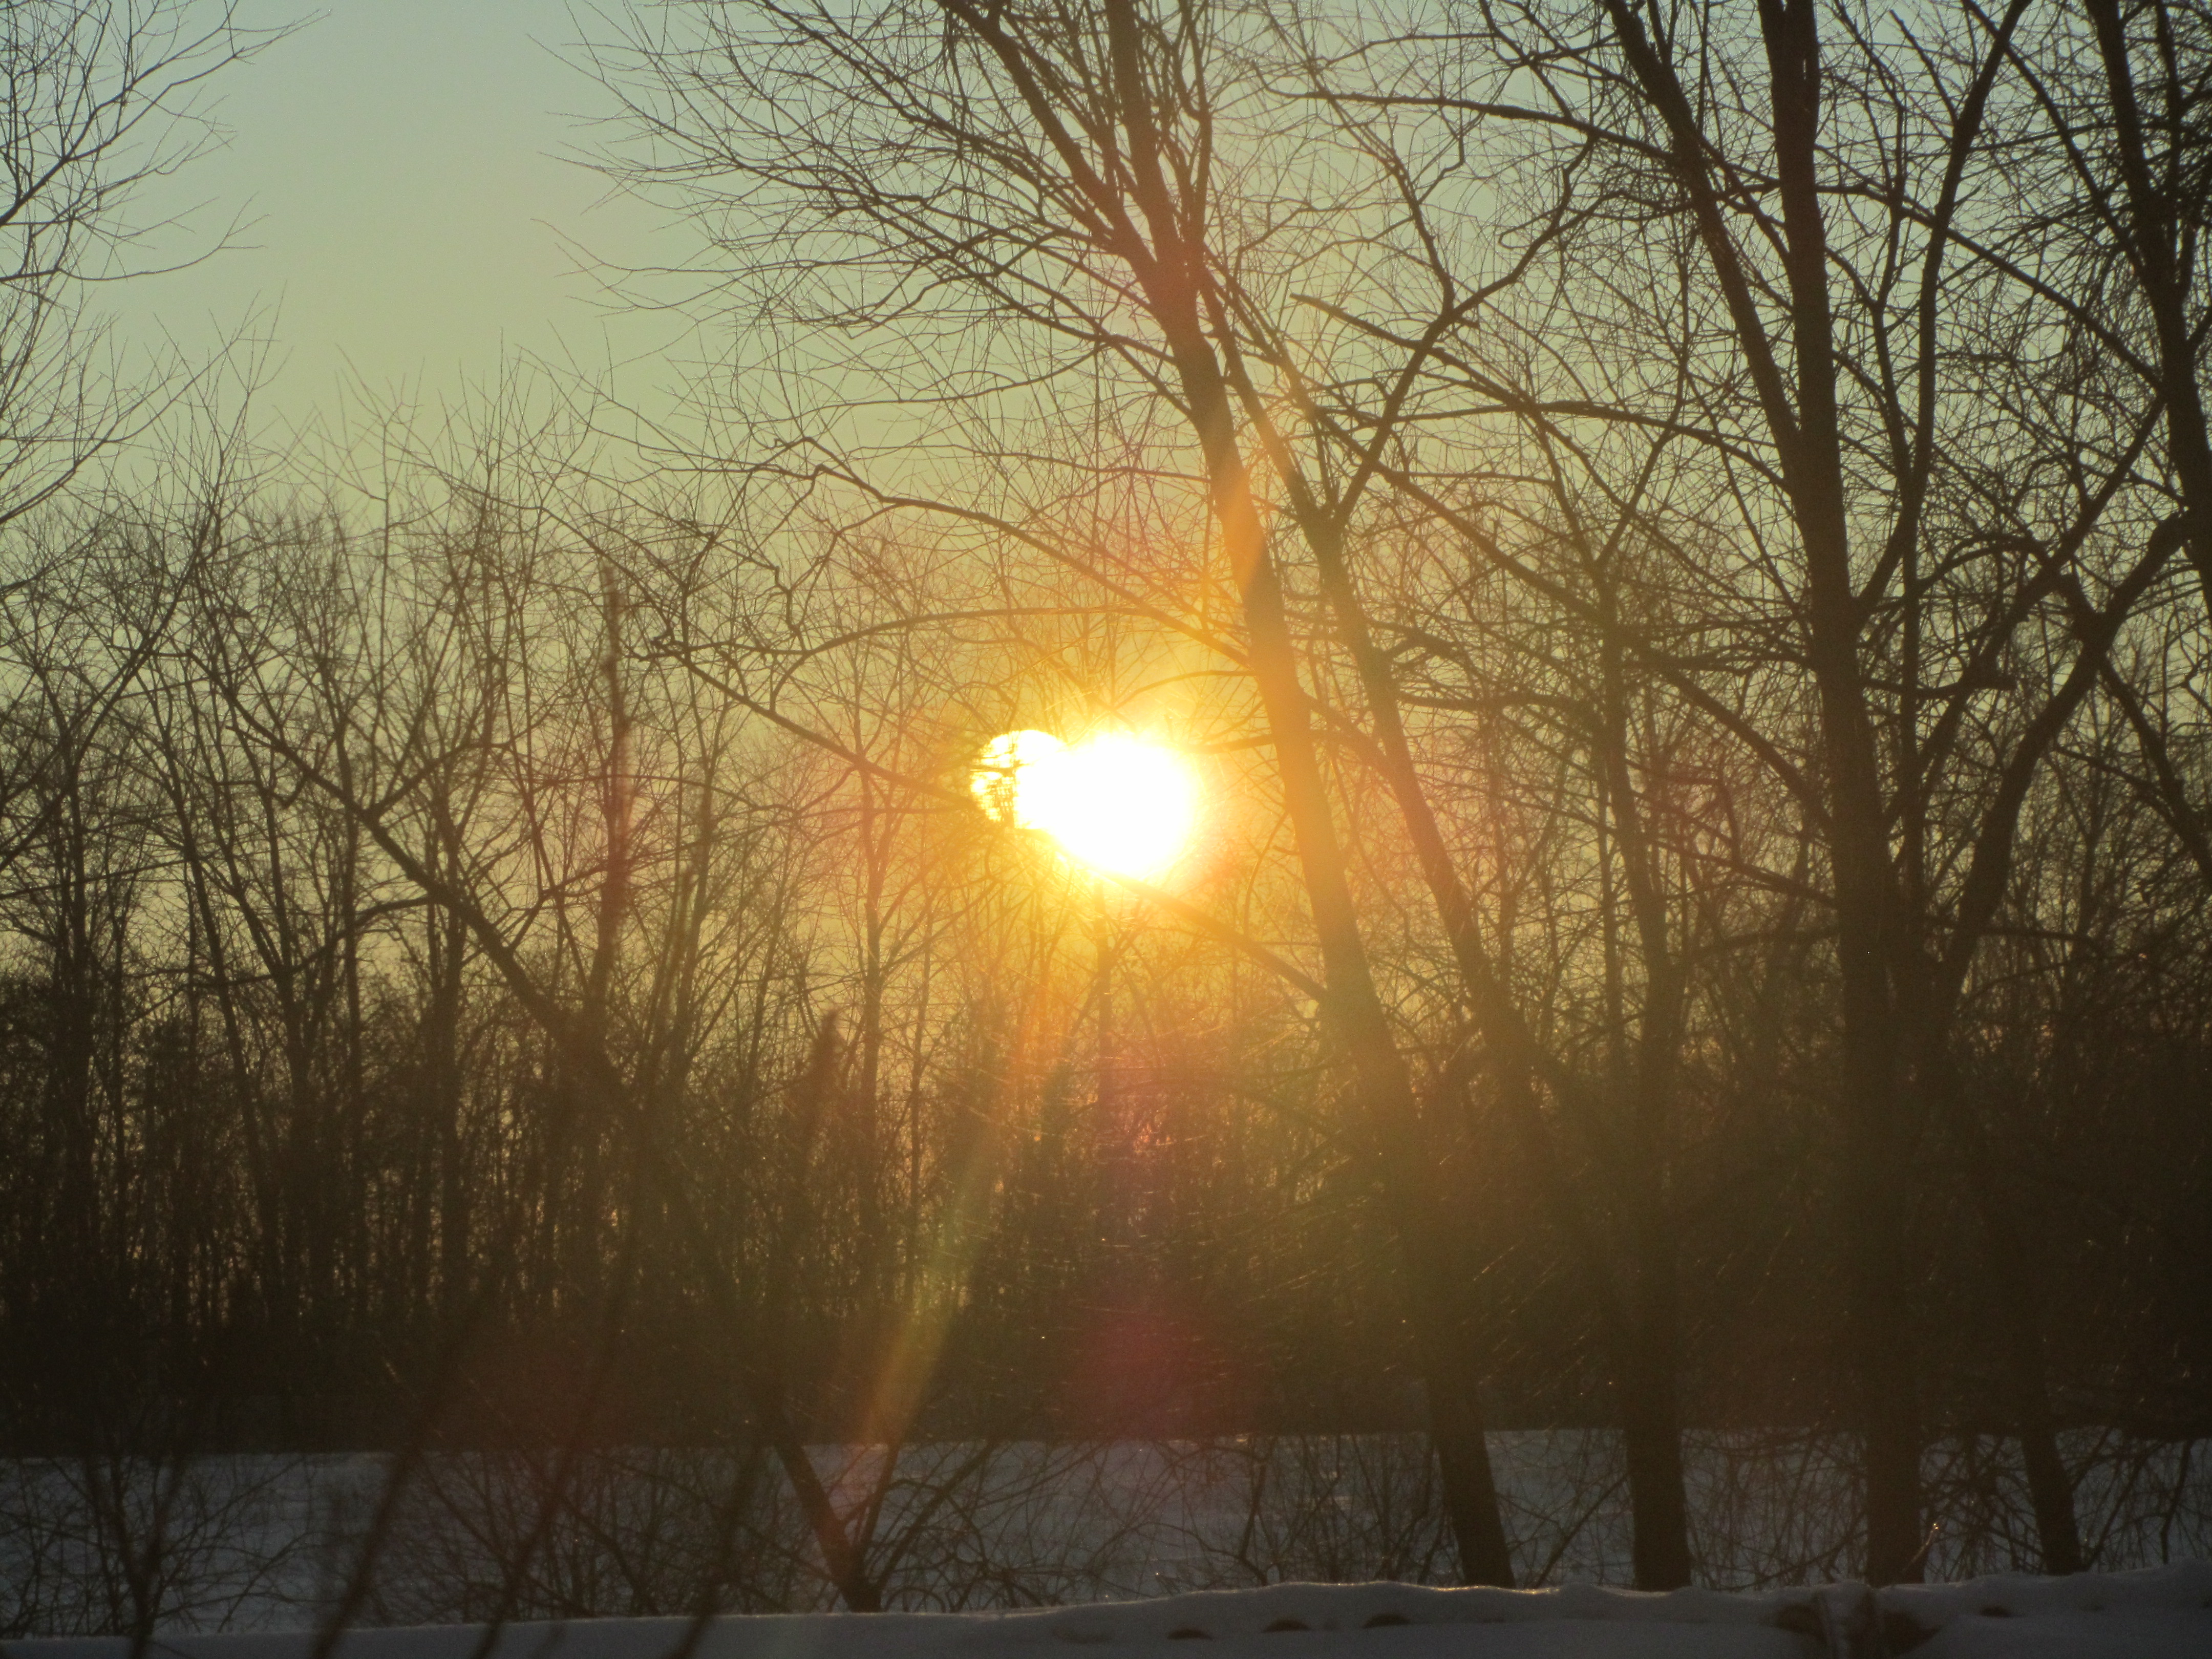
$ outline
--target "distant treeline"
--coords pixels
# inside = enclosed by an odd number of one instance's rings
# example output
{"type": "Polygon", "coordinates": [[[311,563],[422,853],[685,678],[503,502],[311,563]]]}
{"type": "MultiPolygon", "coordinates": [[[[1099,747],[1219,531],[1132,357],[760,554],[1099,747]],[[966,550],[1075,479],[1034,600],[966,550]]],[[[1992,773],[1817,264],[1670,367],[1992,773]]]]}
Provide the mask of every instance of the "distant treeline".
{"type": "MultiPolygon", "coordinates": [[[[1039,671],[1020,641],[925,644],[920,592],[852,593],[826,562],[809,600],[833,609],[757,646],[767,659],[819,637],[868,637],[842,706],[809,689],[809,720],[844,735],[832,754],[752,712],[668,634],[694,596],[652,587],[673,566],[763,620],[684,524],[589,524],[425,472],[434,506],[378,535],[218,498],[152,525],[107,513],[19,532],[9,628],[7,976],[0,984],[0,1276],[11,1449],[52,1452],[124,1431],[216,1449],[389,1445],[434,1389],[437,1436],[456,1444],[557,1442],[586,1414],[593,1440],[713,1444],[751,1432],[765,1387],[803,1437],[1145,1435],[1418,1426],[1424,1384],[1393,1227],[1327,1026],[1295,989],[964,801],[971,758],[1039,671]]],[[[2015,1425],[2021,1298],[2035,1316],[2054,1420],[2202,1435],[2212,1329],[2203,882],[2147,795],[2124,723],[2084,719],[2076,748],[2039,773],[2002,918],[1983,948],[1960,1023],[1955,1105],[1917,1123],[1903,1159],[1919,1375],[1931,1433],[2015,1425]]],[[[1681,787],[1680,902],[1692,907],[1682,1053],[1657,1167],[1680,1284],[1682,1417],[1699,1425],[1854,1424],[1838,1242],[1833,938],[1802,829],[1747,769],[1716,760],[1681,787]]],[[[1427,939],[1409,925],[1379,963],[1404,1028],[1492,1427],[1612,1423],[1621,1411],[1586,1227],[1621,1224],[1611,1137],[1629,1132],[1625,892],[1608,881],[1601,785],[1562,755],[1522,757],[1468,805],[1519,846],[1508,905],[1516,975],[1588,1091],[1539,1146],[1495,1099],[1427,939]]],[[[1205,759],[1212,803],[1196,887],[1250,938],[1295,936],[1297,906],[1270,866],[1264,764],[1229,750],[1205,759]]],[[[1376,832],[1372,905],[1395,917],[1402,853],[1376,832]]]]}

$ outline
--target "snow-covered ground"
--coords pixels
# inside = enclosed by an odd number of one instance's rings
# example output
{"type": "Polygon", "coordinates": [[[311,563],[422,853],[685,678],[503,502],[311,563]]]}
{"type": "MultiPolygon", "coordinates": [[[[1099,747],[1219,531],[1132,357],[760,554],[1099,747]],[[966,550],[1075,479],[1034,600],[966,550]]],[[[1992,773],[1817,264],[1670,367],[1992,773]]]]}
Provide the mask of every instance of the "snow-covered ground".
{"type": "MultiPolygon", "coordinates": [[[[949,1613],[1113,1602],[1303,1582],[1425,1581],[1445,1577],[1451,1560],[1425,1441],[1407,1434],[1161,1443],[940,1444],[909,1448],[884,1491],[869,1559],[894,1609],[949,1613]]],[[[780,1476],[757,1469],[734,1571],[712,1565],[738,1463],[722,1452],[612,1447],[590,1455],[544,1525],[550,1454],[441,1454],[429,1458],[406,1496],[356,1626],[465,1625],[505,1604],[517,1620],[682,1613],[714,1582],[725,1613],[804,1612],[835,1605],[780,1476]]],[[[387,1469],[381,1457],[210,1457],[181,1472],[59,1462],[0,1463],[0,1636],[86,1636],[131,1628],[149,1600],[163,1638],[311,1628],[338,1599],[387,1469]],[[133,1583],[161,1507],[160,1570],[133,1583]]],[[[1701,1583],[1741,1591],[1820,1583],[1849,1574],[1857,1556],[1853,1446],[1843,1437],[1779,1431],[1692,1436],[1688,1449],[1693,1544],[1701,1583]]],[[[1629,1578],[1627,1498],[1614,1437],[1601,1430],[1494,1434],[1492,1443],[1519,1582],[1534,1586],[1622,1583],[1629,1578]]],[[[2106,1571],[2212,1556],[2212,1459],[2189,1443],[2133,1442],[2087,1430],[2066,1443],[2085,1544],[2106,1571]]],[[[1929,1577],[1962,1580],[2038,1561],[2031,1508],[2006,1442],[1946,1441],[1929,1452],[1929,1577]]],[[[866,1508],[883,1469],[878,1452],[824,1446],[817,1467],[848,1510],[866,1508]]]]}
{"type": "MultiPolygon", "coordinates": [[[[1653,1596],[1583,1585],[1528,1592],[1428,1589],[1396,1583],[1274,1586],[1029,1612],[726,1617],[694,1626],[681,1620],[614,1620],[507,1626],[489,1647],[492,1659],[1024,1659],[1085,1649],[1158,1651],[1169,1641],[1207,1639],[1206,1659],[1864,1659],[1911,1653],[1922,1659],[2204,1659],[2212,1655],[2212,1563],[2191,1562],[2140,1571],[2045,1579],[2016,1574],[1870,1593],[1856,1585],[1741,1594],[1697,1589],[1653,1596]]],[[[473,1659],[486,1644],[482,1626],[453,1626],[349,1632],[335,1659],[473,1659]]],[[[153,1659],[310,1659],[313,1633],[161,1638],[149,1648],[153,1659]]],[[[9,1642],[7,1659],[131,1659],[129,1641],[101,1638],[9,1642]]]]}

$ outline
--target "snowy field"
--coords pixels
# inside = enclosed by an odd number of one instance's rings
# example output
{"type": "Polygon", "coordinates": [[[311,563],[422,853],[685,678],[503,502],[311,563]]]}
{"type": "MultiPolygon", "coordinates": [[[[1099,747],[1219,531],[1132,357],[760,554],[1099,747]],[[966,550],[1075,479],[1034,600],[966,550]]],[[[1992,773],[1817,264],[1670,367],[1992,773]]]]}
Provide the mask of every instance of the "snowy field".
{"type": "MultiPolygon", "coordinates": [[[[1116,1632],[1166,1617],[1191,1593],[1443,1578],[1449,1556],[1425,1442],[1418,1436],[1338,1436],[1057,1446],[1030,1443],[920,1446],[886,1472],[878,1454],[822,1448],[817,1462],[848,1513],[878,1509],[868,1557],[894,1609],[943,1614],[1146,1600],[1152,1611],[1111,1613],[1116,1632]]],[[[553,1453],[434,1456],[405,1492],[357,1626],[466,1626],[501,1614],[522,1623],[689,1614],[711,1581],[721,1613],[815,1613],[834,1605],[773,1466],[717,1452],[623,1449],[593,1452],[559,1479],[553,1453]],[[724,1520],[740,1516],[735,1571],[715,1567],[724,1520]]],[[[380,1457],[213,1458],[180,1468],[88,1461],[0,1463],[0,1637],[88,1637],[135,1627],[144,1607],[170,1648],[185,1636],[310,1629],[338,1599],[388,1472],[380,1457]]],[[[1690,1446],[1694,1545],[1703,1583],[1751,1595],[1741,1602],[1664,1598],[1682,1619],[1779,1604],[1760,1595],[1848,1577],[1856,1556],[1852,1446],[1840,1437],[1781,1433],[1698,1436],[1690,1446]]],[[[1574,1618],[1604,1624],[1662,1601],[1587,1597],[1629,1578],[1627,1498],[1612,1435],[1577,1431],[1498,1434],[1492,1440],[1522,1583],[1572,1588],[1569,1600],[1510,1601],[1498,1606],[1613,1609],[1574,1618]]],[[[2088,1432],[2067,1442],[2086,1547],[2107,1573],[2212,1555],[2212,1448],[2088,1432]]],[[[2003,1442],[1949,1442],[1929,1453],[1930,1578],[1958,1581],[2021,1570],[2038,1560],[2024,1485],[2003,1442]]],[[[989,1644],[1045,1626],[924,1624],[928,1643],[989,1644]]],[[[1490,1602],[1404,1590],[1437,1619],[1462,1626],[1490,1602]]],[[[1741,1623],[1746,1659],[1790,1633],[1759,1614],[1741,1623]]],[[[739,1659],[784,1638],[722,1633],[710,1651],[739,1659]]],[[[1385,1608],[1337,1601],[1326,1616],[1347,1632],[1385,1608]]],[[[361,1659],[448,1659],[437,1644],[420,1650],[348,1646],[361,1659]]],[[[573,1627],[556,1641],[563,1659],[598,1659],[573,1627]]],[[[294,1650],[210,1648],[228,1659],[279,1659],[294,1650]]],[[[1229,1640],[1259,1602],[1241,1602],[1214,1639],[1229,1640]]],[[[1413,1659],[1413,1650],[1361,1649],[1371,1659],[1413,1659]]],[[[634,1642],[663,1641],[665,1626],[638,1625],[634,1642]]],[[[550,1659],[544,1653],[507,1646],[504,1659],[550,1659]]]]}
{"type": "MultiPolygon", "coordinates": [[[[1855,1585],[1770,1592],[1686,1591],[1650,1596],[1582,1585],[1547,1591],[1437,1590],[1400,1584],[1279,1586],[1023,1613],[732,1617],[702,1621],[630,1620],[511,1626],[495,1632],[469,1626],[350,1632],[335,1649],[337,1659],[1015,1659],[1081,1649],[1158,1651],[1173,1640],[1208,1640],[1207,1656],[1238,1659],[1873,1659],[1910,1652],[1930,1659],[2203,1659],[2212,1651],[2212,1565],[2191,1562],[2130,1574],[2085,1574],[2061,1580],[2003,1575],[1952,1585],[1900,1587],[1875,1595],[1855,1585]]],[[[164,1637],[148,1645],[157,1659],[311,1659],[313,1634],[164,1637]]],[[[132,1659],[125,1639],[12,1641],[8,1659],[132,1659]]]]}

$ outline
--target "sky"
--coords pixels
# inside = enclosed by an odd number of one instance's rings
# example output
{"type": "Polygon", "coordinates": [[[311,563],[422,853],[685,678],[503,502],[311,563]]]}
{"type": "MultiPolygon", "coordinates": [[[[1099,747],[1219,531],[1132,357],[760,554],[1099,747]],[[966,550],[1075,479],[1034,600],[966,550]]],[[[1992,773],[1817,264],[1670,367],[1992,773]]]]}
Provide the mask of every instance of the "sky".
{"type": "Polygon", "coordinates": [[[612,137],[592,123],[611,100],[562,56],[581,33],[565,0],[334,0],[318,14],[283,9],[285,0],[247,0],[248,22],[299,22],[295,32],[215,82],[210,103],[229,140],[141,200],[136,216],[193,209],[190,230],[165,246],[206,247],[235,216],[246,222],[228,246],[185,270],[142,277],[108,291],[114,323],[127,340],[173,342],[198,356],[255,319],[269,343],[253,405],[258,424],[301,427],[361,404],[436,405],[495,377],[503,361],[526,354],[614,373],[619,391],[644,401],[669,379],[659,355],[677,332],[668,319],[611,311],[592,259],[634,265],[679,258],[689,241],[662,210],[611,194],[605,179],[562,157],[612,137]]]}

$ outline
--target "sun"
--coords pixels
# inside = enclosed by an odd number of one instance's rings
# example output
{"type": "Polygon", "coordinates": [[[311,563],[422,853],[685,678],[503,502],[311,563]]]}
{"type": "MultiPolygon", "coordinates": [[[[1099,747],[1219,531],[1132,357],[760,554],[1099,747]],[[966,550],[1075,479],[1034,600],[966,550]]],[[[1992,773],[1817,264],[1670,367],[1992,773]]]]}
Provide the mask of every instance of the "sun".
{"type": "Polygon", "coordinates": [[[970,787],[988,813],[999,821],[1042,831],[1072,858],[1106,872],[1150,881],[1166,872],[1188,849],[1198,819],[1198,783],[1187,761],[1171,749],[1129,735],[1103,732],[1071,746],[1042,730],[1024,730],[1000,734],[984,747],[970,787]]]}

